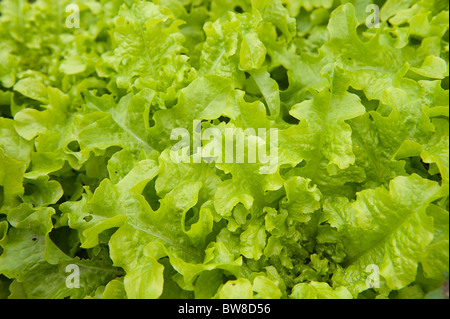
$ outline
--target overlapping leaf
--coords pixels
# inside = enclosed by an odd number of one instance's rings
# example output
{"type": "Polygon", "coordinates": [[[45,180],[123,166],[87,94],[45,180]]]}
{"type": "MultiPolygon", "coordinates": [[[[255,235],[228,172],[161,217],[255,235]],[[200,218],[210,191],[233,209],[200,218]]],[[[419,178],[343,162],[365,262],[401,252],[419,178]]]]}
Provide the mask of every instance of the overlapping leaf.
{"type": "Polygon", "coordinates": [[[448,1],[386,1],[234,0],[215,1],[167,0],[154,1],[120,0],[66,1],[47,0],[27,1],[2,0],[0,10],[0,298],[289,298],[293,299],[402,298],[432,298],[448,272],[449,135],[448,126],[448,1]],[[368,19],[375,4],[380,7],[379,26],[366,25],[368,19]],[[79,269],[77,288],[70,281],[73,269],[79,269]],[[79,25],[72,27],[66,19],[79,19],[79,25]]]}

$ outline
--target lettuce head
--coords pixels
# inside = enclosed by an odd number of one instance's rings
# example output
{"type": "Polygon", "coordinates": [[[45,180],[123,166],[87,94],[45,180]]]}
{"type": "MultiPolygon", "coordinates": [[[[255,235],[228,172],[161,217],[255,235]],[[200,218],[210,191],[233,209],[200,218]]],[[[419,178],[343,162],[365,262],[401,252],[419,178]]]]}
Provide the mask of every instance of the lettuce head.
{"type": "Polygon", "coordinates": [[[449,3],[441,0],[153,0],[1,0],[0,5],[0,298],[62,298],[145,299],[166,298],[370,299],[445,298],[442,291],[449,269],[449,3]]]}

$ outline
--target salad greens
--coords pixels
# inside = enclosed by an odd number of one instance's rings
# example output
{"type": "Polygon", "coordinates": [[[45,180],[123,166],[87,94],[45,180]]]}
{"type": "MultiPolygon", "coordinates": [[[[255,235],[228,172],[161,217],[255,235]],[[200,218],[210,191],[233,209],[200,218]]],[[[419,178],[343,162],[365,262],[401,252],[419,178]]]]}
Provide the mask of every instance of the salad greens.
{"type": "MultiPolygon", "coordinates": [[[[153,0],[1,0],[0,9],[0,298],[338,298],[433,298],[439,295],[449,270],[449,3],[444,0],[153,0]],[[214,131],[226,136],[232,130],[277,129],[276,164],[210,160],[175,162],[172,155],[177,128],[196,134],[214,131]]],[[[218,143],[213,138],[201,141],[200,151],[218,143]]],[[[255,136],[247,135],[242,150],[246,155],[255,136]]]]}

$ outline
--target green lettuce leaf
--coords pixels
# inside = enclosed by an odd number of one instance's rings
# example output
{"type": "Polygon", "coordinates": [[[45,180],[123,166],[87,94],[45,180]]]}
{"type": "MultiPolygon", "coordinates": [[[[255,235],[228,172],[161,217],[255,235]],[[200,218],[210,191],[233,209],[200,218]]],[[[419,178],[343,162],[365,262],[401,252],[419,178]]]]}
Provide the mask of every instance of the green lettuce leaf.
{"type": "Polygon", "coordinates": [[[59,299],[405,299],[441,298],[449,270],[449,37],[448,0],[338,0],[195,0],[1,0],[0,13],[0,298],[59,299]]]}

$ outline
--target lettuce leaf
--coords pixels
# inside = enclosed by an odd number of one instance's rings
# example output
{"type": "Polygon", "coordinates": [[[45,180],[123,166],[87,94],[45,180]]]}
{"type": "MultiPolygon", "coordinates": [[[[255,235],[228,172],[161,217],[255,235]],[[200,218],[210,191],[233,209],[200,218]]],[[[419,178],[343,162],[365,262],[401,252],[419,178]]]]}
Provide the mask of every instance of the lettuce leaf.
{"type": "Polygon", "coordinates": [[[31,1],[1,0],[0,5],[0,243],[0,298],[145,299],[199,298],[206,299],[379,299],[434,298],[449,277],[449,30],[448,2],[417,0],[348,1],[272,0],[107,0],[73,1],[41,0],[31,1]],[[377,27],[366,23],[376,7],[380,12],[377,27]]]}

